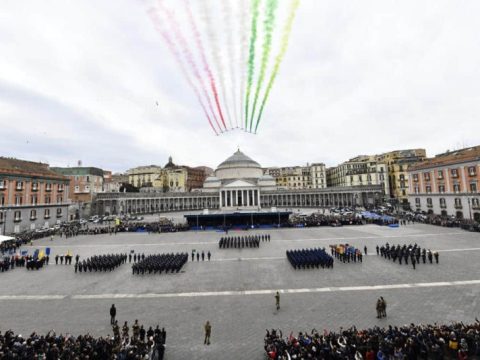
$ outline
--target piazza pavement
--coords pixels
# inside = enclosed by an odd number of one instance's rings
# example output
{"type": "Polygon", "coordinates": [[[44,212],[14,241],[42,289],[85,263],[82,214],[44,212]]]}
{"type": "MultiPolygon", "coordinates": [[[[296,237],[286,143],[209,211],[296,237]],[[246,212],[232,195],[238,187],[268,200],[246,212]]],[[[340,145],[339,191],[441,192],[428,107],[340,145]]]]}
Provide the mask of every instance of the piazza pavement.
{"type": "Polygon", "coordinates": [[[271,234],[271,242],[261,242],[259,249],[218,249],[218,241],[223,233],[211,231],[160,234],[128,233],[38,240],[31,246],[24,246],[31,252],[36,248],[51,247],[50,266],[34,272],[19,268],[0,274],[0,331],[11,329],[26,336],[35,331],[43,334],[53,329],[58,333],[112,335],[108,310],[113,302],[116,306],[119,325],[128,320],[130,326],[136,318],[146,327],[159,325],[167,330],[165,359],[264,359],[263,338],[267,328],[282,329],[284,336],[292,332],[328,329],[333,330],[354,325],[358,328],[416,323],[447,323],[454,321],[473,322],[480,314],[480,235],[457,229],[417,224],[393,228],[374,225],[271,230],[231,231],[229,235],[271,234]],[[179,274],[132,275],[131,265],[125,263],[111,273],[74,273],[74,266],[55,265],[54,254],[64,254],[69,250],[83,258],[99,254],[135,252],[149,254],[187,251],[190,259],[179,274]],[[336,262],[333,270],[325,269],[294,270],[286,260],[285,250],[325,246],[346,242],[361,249],[368,246],[368,255],[362,263],[345,264],[336,262]],[[374,246],[387,243],[394,244],[415,244],[440,252],[440,264],[418,264],[417,269],[389,261],[376,255],[374,246]],[[388,303],[386,319],[376,319],[375,302],[382,295],[388,303]],[[191,249],[213,253],[211,261],[190,262],[191,249]],[[207,319],[212,323],[212,345],[203,345],[203,325],[207,319]],[[281,309],[276,311],[274,295],[278,289],[281,293],[281,309]]]}

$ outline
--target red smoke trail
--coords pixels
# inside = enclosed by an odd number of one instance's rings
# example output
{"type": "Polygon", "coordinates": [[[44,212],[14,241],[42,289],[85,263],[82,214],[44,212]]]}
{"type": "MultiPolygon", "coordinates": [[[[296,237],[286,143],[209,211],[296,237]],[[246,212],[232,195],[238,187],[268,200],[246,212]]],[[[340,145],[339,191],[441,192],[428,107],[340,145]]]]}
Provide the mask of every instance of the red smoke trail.
{"type": "Polygon", "coordinates": [[[148,12],[154,24],[155,28],[161,35],[167,44],[169,49],[173,55],[179,66],[188,83],[193,90],[202,108],[213,131],[218,135],[218,133],[212,122],[198,89],[193,82],[187,71],[179,53],[175,45],[170,36],[162,27],[159,18],[152,7],[148,12]]]}
{"type": "Polygon", "coordinates": [[[209,108],[218,127],[222,132],[221,127],[216,116],[206,87],[200,74],[192,54],[176,20],[172,12],[165,7],[162,0],[159,0],[158,3],[161,9],[165,14],[173,28],[174,35],[180,44],[187,62],[192,69],[195,76],[199,82],[202,90],[207,101],[209,108]]]}
{"type": "MultiPolygon", "coordinates": [[[[199,50],[201,58],[203,63],[204,69],[208,76],[216,104],[218,112],[225,129],[227,129],[226,126],[222,110],[220,105],[218,93],[215,80],[213,76],[209,65],[206,58],[200,34],[194,20],[189,4],[186,2],[184,2],[188,15],[189,21],[193,31],[198,50],[199,50]]],[[[231,128],[233,127],[231,124],[231,128]]]]}

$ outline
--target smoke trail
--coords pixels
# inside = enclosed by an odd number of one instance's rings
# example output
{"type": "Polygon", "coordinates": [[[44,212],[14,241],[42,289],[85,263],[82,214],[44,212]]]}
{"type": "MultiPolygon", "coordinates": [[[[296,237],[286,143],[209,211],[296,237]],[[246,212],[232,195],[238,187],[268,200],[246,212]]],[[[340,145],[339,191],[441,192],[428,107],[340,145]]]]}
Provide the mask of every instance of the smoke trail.
{"type": "MultiPolygon", "coordinates": [[[[234,31],[232,17],[232,8],[229,0],[223,0],[221,2],[223,10],[223,15],[225,24],[226,38],[228,54],[230,61],[227,61],[230,75],[230,79],[232,83],[230,87],[231,91],[231,97],[233,104],[235,124],[238,129],[237,98],[237,73],[234,69],[234,64],[236,57],[234,51],[232,34],[234,31]]],[[[229,120],[231,118],[229,112],[229,120]]],[[[227,111],[230,109],[227,107],[227,111]]]]}
{"type": "MultiPolygon", "coordinates": [[[[221,94],[224,102],[227,103],[226,88],[225,80],[224,75],[226,72],[224,69],[223,63],[220,57],[220,50],[218,46],[217,36],[211,22],[211,18],[210,14],[213,12],[208,9],[208,0],[203,0],[198,3],[200,3],[200,8],[202,12],[202,18],[204,19],[206,27],[206,31],[212,51],[211,51],[213,62],[214,67],[216,70],[217,77],[219,80],[221,90],[221,94]]],[[[227,115],[229,118],[229,122],[231,125],[230,115],[227,106],[227,115]]]]}
{"type": "MultiPolygon", "coordinates": [[[[239,30],[240,34],[240,63],[239,65],[241,77],[240,80],[240,91],[242,95],[246,89],[246,79],[247,71],[244,71],[245,67],[248,63],[246,50],[247,46],[247,24],[249,21],[249,2],[245,1],[236,2],[241,5],[240,24],[239,30]]],[[[240,110],[239,108],[240,119],[242,130],[243,128],[243,119],[246,115],[245,114],[245,100],[244,96],[240,96],[240,110]]]]}
{"type": "Polygon", "coordinates": [[[165,41],[170,51],[174,57],[183,74],[189,85],[193,90],[202,109],[213,131],[218,135],[218,133],[212,122],[201,96],[201,95],[197,87],[196,87],[189,74],[173,41],[170,36],[163,28],[158,17],[153,8],[147,10],[150,17],[154,24],[155,29],[159,32],[165,41]]]}
{"type": "Polygon", "coordinates": [[[253,77],[254,71],[255,50],[255,46],[257,34],[257,23],[259,12],[259,8],[260,0],[252,0],[252,7],[253,15],[252,13],[251,32],[248,61],[248,69],[247,88],[246,92],[245,113],[245,128],[247,129],[248,125],[249,103],[253,77]]]}
{"type": "Polygon", "coordinates": [[[278,4],[278,0],[268,0],[267,3],[266,13],[266,17],[264,23],[264,31],[265,35],[263,45],[261,64],[260,70],[255,93],[253,106],[250,119],[250,132],[251,129],[261,87],[262,87],[268,62],[269,56],[271,49],[272,37],[272,33],[274,25],[275,17],[275,11],[278,4]]]}
{"type": "Polygon", "coordinates": [[[171,11],[166,8],[162,0],[158,0],[158,4],[161,10],[165,13],[167,18],[172,26],[174,34],[177,40],[180,44],[184,55],[187,62],[190,66],[193,72],[195,77],[198,81],[206,99],[209,108],[217,125],[222,132],[222,128],[215,114],[211,100],[206,87],[196,64],[193,56],[174,16],[171,11]]]}
{"type": "Polygon", "coordinates": [[[255,134],[261,119],[266,102],[268,98],[274,82],[279,70],[279,68],[288,47],[288,42],[296,12],[299,5],[300,0],[293,0],[287,21],[284,28],[282,38],[281,47],[279,52],[276,57],[272,73],[269,80],[261,105],[257,119],[255,129],[255,134]]]}
{"type": "Polygon", "coordinates": [[[200,34],[195,23],[189,4],[185,1],[184,3],[186,8],[190,24],[192,28],[197,46],[198,50],[199,50],[203,65],[208,78],[210,82],[211,87],[219,115],[224,126],[226,130],[226,127],[224,117],[221,108],[219,100],[218,93],[216,86],[215,81],[207,61],[200,34]]]}

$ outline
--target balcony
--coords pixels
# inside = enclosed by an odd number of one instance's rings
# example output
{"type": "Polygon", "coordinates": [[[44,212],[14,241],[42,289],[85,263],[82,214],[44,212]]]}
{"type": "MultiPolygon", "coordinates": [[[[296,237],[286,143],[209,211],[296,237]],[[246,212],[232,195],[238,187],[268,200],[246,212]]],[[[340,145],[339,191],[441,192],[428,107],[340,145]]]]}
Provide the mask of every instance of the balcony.
{"type": "Polygon", "coordinates": [[[35,216],[29,218],[31,219],[29,220],[33,221],[37,219],[37,217],[35,216]]]}
{"type": "Polygon", "coordinates": [[[20,218],[14,218],[14,222],[21,222],[22,220],[21,216],[20,218]]]}
{"type": "Polygon", "coordinates": [[[49,219],[50,217],[50,215],[46,215],[45,214],[44,219],[49,219]]]}
{"type": "Polygon", "coordinates": [[[64,187],[59,187],[57,191],[59,192],[63,192],[64,191],[64,187]]]}
{"type": "Polygon", "coordinates": [[[31,191],[36,192],[39,190],[38,185],[32,185],[31,190],[31,191]]]}
{"type": "Polygon", "coordinates": [[[440,206],[440,208],[444,209],[448,207],[447,206],[446,203],[441,203],[440,206]]]}
{"type": "Polygon", "coordinates": [[[461,209],[464,207],[460,204],[456,204],[454,205],[455,209],[461,209]]]}
{"type": "Polygon", "coordinates": [[[475,210],[480,210],[480,205],[478,204],[474,204],[476,205],[472,205],[472,209],[475,210]]]}
{"type": "Polygon", "coordinates": [[[17,191],[23,191],[23,186],[18,186],[14,189],[17,191]]]}
{"type": "Polygon", "coordinates": [[[46,187],[45,190],[47,192],[51,192],[52,190],[52,188],[50,187],[46,187]]]}
{"type": "Polygon", "coordinates": [[[61,213],[57,213],[56,216],[58,218],[60,218],[64,215],[61,213]]]}

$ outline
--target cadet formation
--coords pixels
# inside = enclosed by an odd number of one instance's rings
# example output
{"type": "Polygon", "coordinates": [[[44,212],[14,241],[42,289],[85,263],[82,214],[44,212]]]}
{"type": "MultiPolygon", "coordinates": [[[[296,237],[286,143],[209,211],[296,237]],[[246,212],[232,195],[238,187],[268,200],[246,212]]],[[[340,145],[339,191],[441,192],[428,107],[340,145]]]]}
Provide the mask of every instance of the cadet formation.
{"type": "Polygon", "coordinates": [[[331,255],[340,261],[344,263],[348,263],[352,262],[354,263],[359,262],[363,262],[363,256],[362,252],[358,249],[348,244],[342,244],[338,245],[336,244],[334,245],[330,245],[331,251],[331,255]]]}
{"type": "Polygon", "coordinates": [[[270,241],[270,234],[264,234],[262,235],[236,236],[222,237],[219,242],[219,246],[221,249],[234,248],[259,248],[261,242],[270,241]]]}
{"type": "Polygon", "coordinates": [[[292,250],[287,250],[286,254],[288,259],[290,263],[295,269],[318,268],[333,268],[334,259],[324,249],[317,248],[312,249],[292,250]]]}
{"type": "Polygon", "coordinates": [[[80,273],[83,272],[112,271],[116,268],[122,264],[126,263],[127,257],[125,254],[110,254],[106,255],[99,255],[93,256],[82,261],[78,261],[79,257],[76,258],[75,266],[75,272],[79,271],[80,273]]]}
{"type": "Polygon", "coordinates": [[[177,274],[188,260],[188,253],[170,253],[168,254],[162,254],[150,255],[146,257],[142,260],[132,265],[132,274],[141,274],[162,273],[164,270],[167,274],[169,271],[173,273],[176,272],[177,274]]]}
{"type": "Polygon", "coordinates": [[[422,248],[416,244],[412,245],[390,245],[388,242],[384,245],[376,247],[377,255],[381,255],[383,257],[394,262],[398,261],[400,265],[404,264],[409,266],[409,260],[414,270],[416,268],[416,264],[420,264],[421,261],[424,264],[428,263],[432,264],[434,258],[437,265],[439,262],[439,255],[437,251],[433,252],[429,249],[422,248]]]}

